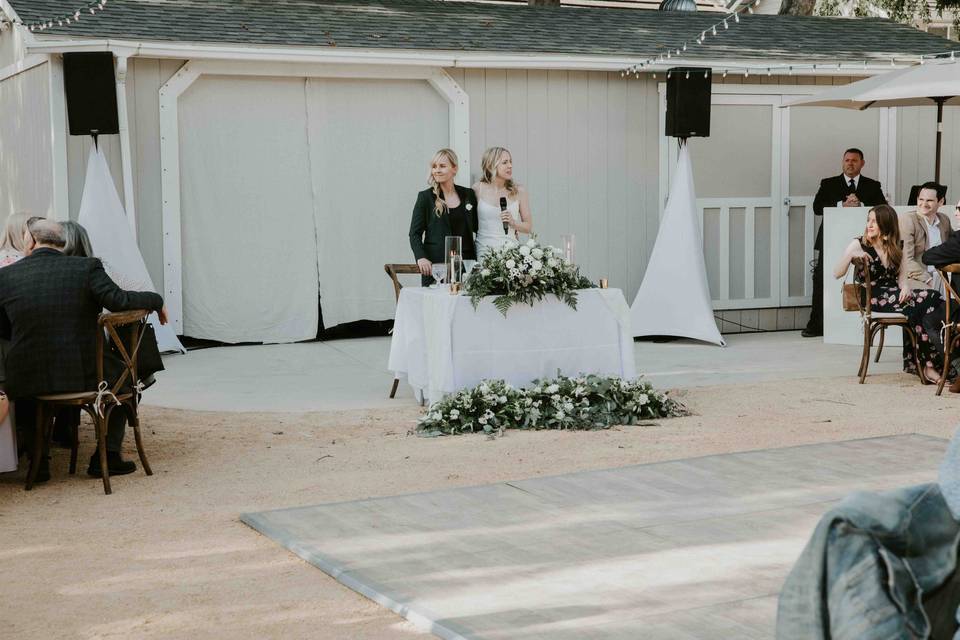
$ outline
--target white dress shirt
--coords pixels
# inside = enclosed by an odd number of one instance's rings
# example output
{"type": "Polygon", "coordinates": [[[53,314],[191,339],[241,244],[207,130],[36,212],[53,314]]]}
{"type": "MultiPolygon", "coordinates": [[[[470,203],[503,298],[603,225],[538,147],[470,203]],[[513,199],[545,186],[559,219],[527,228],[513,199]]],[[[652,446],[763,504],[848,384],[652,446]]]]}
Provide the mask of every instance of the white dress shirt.
{"type": "MultiPolygon", "coordinates": [[[[844,178],[845,185],[849,186],[850,181],[853,179],[855,191],[857,187],[858,188],[860,176],[859,174],[851,178],[845,175],[847,174],[842,174],[843,180],[844,178]]],[[[838,201],[837,206],[839,207],[843,206],[843,201],[838,201]]]]}

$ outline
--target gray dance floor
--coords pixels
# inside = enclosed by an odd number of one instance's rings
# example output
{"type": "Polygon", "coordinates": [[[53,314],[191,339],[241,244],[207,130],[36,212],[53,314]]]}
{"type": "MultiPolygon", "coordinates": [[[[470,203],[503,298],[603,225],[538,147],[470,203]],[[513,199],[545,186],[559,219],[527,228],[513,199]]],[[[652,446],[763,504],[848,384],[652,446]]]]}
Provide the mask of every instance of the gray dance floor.
{"type": "Polygon", "coordinates": [[[924,436],[908,435],[722,455],[458,489],[248,514],[243,521],[356,591],[446,639],[588,640],[593,639],[769,638],[773,636],[777,592],[820,515],[851,490],[877,490],[933,481],[947,441],[924,436]]]}

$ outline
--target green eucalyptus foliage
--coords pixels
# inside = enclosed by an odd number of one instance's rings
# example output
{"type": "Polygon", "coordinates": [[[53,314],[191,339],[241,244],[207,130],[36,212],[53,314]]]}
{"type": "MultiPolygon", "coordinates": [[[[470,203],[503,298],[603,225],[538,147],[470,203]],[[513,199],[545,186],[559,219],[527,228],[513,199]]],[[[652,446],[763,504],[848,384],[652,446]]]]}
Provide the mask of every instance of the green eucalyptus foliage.
{"type": "Polygon", "coordinates": [[[681,403],[654,389],[650,383],[639,379],[633,381],[610,376],[587,375],[574,378],[563,376],[548,380],[536,380],[531,387],[523,389],[514,388],[503,380],[486,380],[474,388],[462,390],[432,404],[417,424],[417,433],[427,436],[450,435],[472,432],[499,433],[506,429],[603,429],[618,425],[634,425],[644,420],[687,415],[687,411],[681,403]]]}
{"type": "Polygon", "coordinates": [[[564,259],[559,249],[549,246],[540,245],[534,237],[523,244],[510,243],[505,247],[487,252],[482,259],[471,271],[464,287],[475,309],[485,296],[495,296],[493,303],[504,316],[513,304],[527,304],[531,306],[551,294],[572,308],[576,310],[578,289],[593,288],[594,284],[581,275],[577,267],[564,259]]]}

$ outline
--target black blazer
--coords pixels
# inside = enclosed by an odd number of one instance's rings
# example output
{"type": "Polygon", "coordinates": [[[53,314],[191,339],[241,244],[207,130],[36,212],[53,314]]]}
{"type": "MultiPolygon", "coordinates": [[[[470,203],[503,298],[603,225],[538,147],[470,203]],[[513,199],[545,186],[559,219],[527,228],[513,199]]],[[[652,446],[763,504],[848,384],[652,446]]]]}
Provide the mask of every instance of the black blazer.
{"type": "Polygon", "coordinates": [[[943,266],[956,263],[960,263],[960,233],[953,232],[942,244],[927,250],[923,253],[921,258],[923,263],[927,265],[938,266],[943,266]]]}
{"type": "MultiPolygon", "coordinates": [[[[814,200],[813,208],[815,215],[823,215],[824,207],[836,206],[837,202],[843,201],[849,193],[849,187],[845,176],[841,175],[823,179],[814,200]]],[[[861,175],[857,183],[856,194],[861,203],[870,207],[887,203],[880,182],[861,175]]]]}
{"type": "MultiPolygon", "coordinates": [[[[815,197],[813,207],[815,215],[822,216],[824,207],[833,207],[844,200],[850,192],[846,175],[841,175],[823,179],[815,197]]],[[[887,203],[880,182],[861,175],[857,182],[856,195],[862,204],[870,207],[887,203]]],[[[814,249],[822,249],[822,228],[818,230],[814,249]]]]}
{"type": "Polygon", "coordinates": [[[6,392],[14,398],[97,389],[96,358],[97,319],[103,308],[113,311],[140,309],[159,311],[163,304],[162,296],[151,292],[130,292],[122,290],[107,276],[99,259],[66,256],[57,250],[42,248],[16,263],[0,269],[0,336],[11,340],[6,355],[6,392]]]}
{"type": "MultiPolygon", "coordinates": [[[[437,216],[434,207],[434,195],[432,189],[428,188],[418,193],[417,199],[413,209],[409,233],[410,245],[416,260],[426,258],[433,263],[444,263],[444,242],[446,236],[453,235],[448,213],[437,216]]],[[[468,206],[467,219],[471,233],[464,237],[462,247],[464,259],[476,259],[476,249],[473,235],[477,232],[478,226],[477,201],[474,191],[470,188],[454,185],[460,200],[468,206]]]]}
{"type": "MultiPolygon", "coordinates": [[[[951,264],[960,263],[960,233],[954,232],[941,244],[925,251],[921,257],[922,262],[927,265],[938,266],[943,266],[951,264]]],[[[960,274],[956,273],[951,273],[950,278],[951,286],[955,289],[960,286],[960,274]]],[[[956,304],[951,301],[951,304],[956,304]]]]}

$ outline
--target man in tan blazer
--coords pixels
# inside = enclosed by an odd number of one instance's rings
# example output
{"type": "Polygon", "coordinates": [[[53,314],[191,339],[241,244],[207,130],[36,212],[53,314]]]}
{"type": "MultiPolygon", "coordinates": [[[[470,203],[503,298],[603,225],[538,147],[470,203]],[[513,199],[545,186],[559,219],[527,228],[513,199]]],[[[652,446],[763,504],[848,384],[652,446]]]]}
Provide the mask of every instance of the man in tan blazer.
{"type": "Polygon", "coordinates": [[[953,232],[948,216],[938,212],[941,202],[938,197],[937,183],[929,182],[922,186],[917,197],[917,209],[899,216],[900,232],[903,243],[903,253],[901,269],[906,271],[910,288],[915,290],[931,288],[940,290],[941,286],[935,268],[923,264],[922,257],[924,252],[947,241],[953,232]]]}

